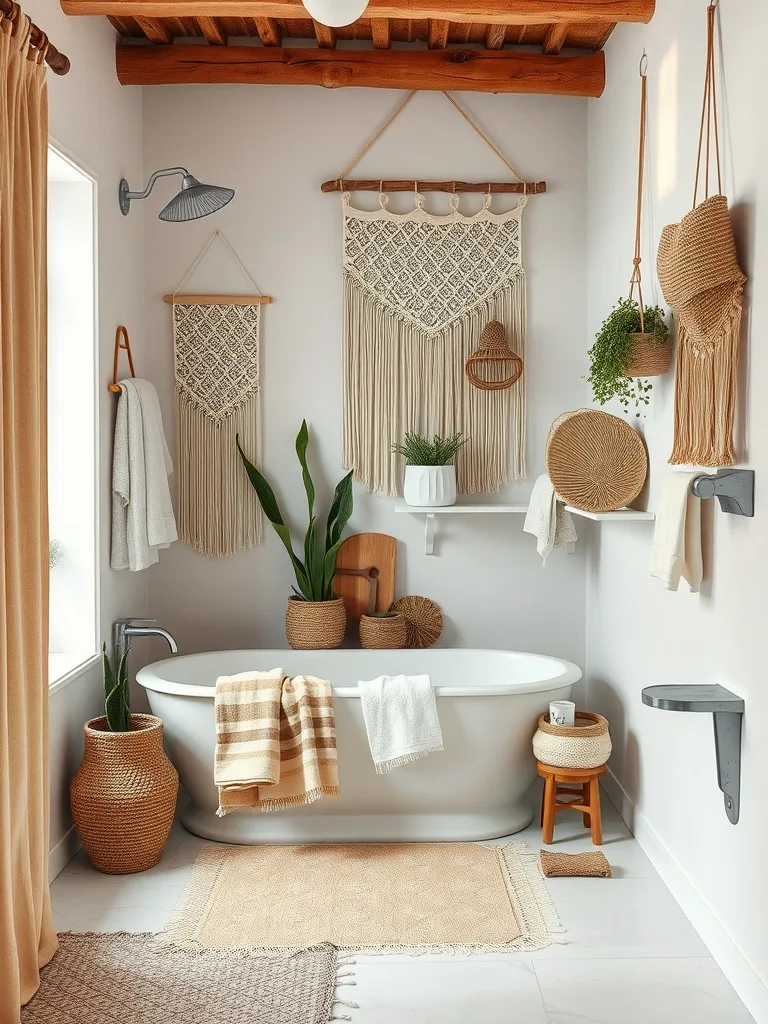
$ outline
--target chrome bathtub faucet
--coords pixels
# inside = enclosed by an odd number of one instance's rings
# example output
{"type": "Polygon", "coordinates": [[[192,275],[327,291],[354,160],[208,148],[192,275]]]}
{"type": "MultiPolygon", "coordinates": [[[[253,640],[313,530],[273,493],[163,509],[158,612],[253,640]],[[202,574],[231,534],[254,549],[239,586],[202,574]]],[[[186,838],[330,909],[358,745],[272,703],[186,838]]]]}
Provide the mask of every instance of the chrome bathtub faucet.
{"type": "Polygon", "coordinates": [[[132,638],[138,636],[161,636],[167,641],[172,654],[178,654],[178,645],[171,633],[160,627],[149,625],[135,625],[135,623],[155,623],[154,619],[127,618],[114,621],[113,628],[113,639],[116,664],[119,665],[130,648],[132,638]]]}

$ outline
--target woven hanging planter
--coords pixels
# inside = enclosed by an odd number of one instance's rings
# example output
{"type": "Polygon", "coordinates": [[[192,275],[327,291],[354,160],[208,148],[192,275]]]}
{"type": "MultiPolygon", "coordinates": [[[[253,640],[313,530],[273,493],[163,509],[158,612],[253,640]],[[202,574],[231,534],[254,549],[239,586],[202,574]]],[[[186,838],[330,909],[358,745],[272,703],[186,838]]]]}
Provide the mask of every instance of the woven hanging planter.
{"type": "Polygon", "coordinates": [[[498,321],[491,321],[484,329],[481,335],[478,349],[469,356],[465,365],[465,372],[468,379],[473,385],[481,390],[491,391],[508,389],[519,379],[523,371],[523,362],[520,356],[510,350],[505,327],[498,321]]]}
{"type": "Polygon", "coordinates": [[[670,343],[659,344],[657,336],[647,333],[635,333],[630,335],[631,344],[624,370],[627,376],[645,378],[664,375],[668,370],[670,363],[670,343]]]}
{"type": "Polygon", "coordinates": [[[359,635],[361,647],[367,649],[396,649],[405,647],[407,639],[406,621],[402,613],[395,613],[388,616],[375,616],[363,615],[360,620],[359,635]]]}
{"type": "Polygon", "coordinates": [[[586,712],[576,712],[574,727],[550,725],[548,714],[544,713],[538,718],[538,727],[533,739],[533,751],[536,758],[545,764],[562,768],[588,769],[604,765],[610,756],[612,749],[608,721],[602,715],[586,712]]]}
{"type": "Polygon", "coordinates": [[[443,623],[442,613],[438,605],[430,599],[418,596],[409,596],[398,599],[391,608],[405,617],[407,637],[405,646],[409,648],[424,648],[429,647],[436,643],[442,633],[443,623]]]}
{"type": "Polygon", "coordinates": [[[347,622],[343,599],[339,598],[326,601],[306,601],[292,596],[288,601],[286,616],[286,634],[288,642],[293,649],[333,649],[339,647],[344,639],[347,622]]]}
{"type": "Polygon", "coordinates": [[[94,718],[85,724],[85,748],[83,762],[71,782],[70,792],[72,814],[79,836],[95,869],[110,874],[126,874],[147,870],[159,861],[173,822],[178,788],[178,775],[163,751],[163,723],[152,715],[132,714],[130,732],[111,732],[105,717],[94,718]]]}
{"type": "Polygon", "coordinates": [[[598,512],[614,511],[627,505],[637,497],[645,482],[648,466],[647,454],[641,438],[623,419],[600,411],[584,409],[561,414],[552,424],[546,446],[546,467],[554,488],[566,504],[585,511],[598,512]]]}

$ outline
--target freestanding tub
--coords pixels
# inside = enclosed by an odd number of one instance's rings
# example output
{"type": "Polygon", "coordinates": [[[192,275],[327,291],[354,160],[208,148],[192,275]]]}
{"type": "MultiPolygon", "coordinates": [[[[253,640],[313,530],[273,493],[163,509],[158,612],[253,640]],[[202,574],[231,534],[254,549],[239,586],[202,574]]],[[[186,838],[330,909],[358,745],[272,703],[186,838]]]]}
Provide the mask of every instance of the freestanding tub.
{"type": "Polygon", "coordinates": [[[524,796],[535,775],[531,741],[538,717],[552,699],[566,699],[582,672],[573,664],[554,658],[508,651],[432,649],[428,650],[337,650],[331,651],[247,650],[214,652],[174,657],[140,669],[136,679],[147,691],[152,712],[163,720],[168,751],[190,800],[180,819],[188,831],[206,838],[235,844],[327,842],[435,841],[479,840],[507,835],[528,827],[533,813],[524,796]],[[214,689],[216,677],[251,670],[267,670],[279,667],[288,675],[307,674],[329,679],[333,684],[341,796],[282,812],[237,812],[216,818],[218,800],[213,778],[215,732],[214,689]],[[357,684],[358,680],[399,673],[428,673],[435,688],[445,750],[377,776],[369,752],[357,684]]]}

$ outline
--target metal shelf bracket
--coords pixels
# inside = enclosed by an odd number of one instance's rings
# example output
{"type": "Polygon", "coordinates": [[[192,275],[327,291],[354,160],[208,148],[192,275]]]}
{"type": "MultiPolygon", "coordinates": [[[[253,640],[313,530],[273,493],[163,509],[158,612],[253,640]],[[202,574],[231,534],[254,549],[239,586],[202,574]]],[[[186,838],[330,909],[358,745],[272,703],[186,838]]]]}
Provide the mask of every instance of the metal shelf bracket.
{"type": "Polygon", "coordinates": [[[750,517],[754,517],[754,470],[742,469],[720,469],[715,475],[703,474],[695,477],[691,483],[691,492],[702,500],[717,497],[723,512],[750,517]]]}

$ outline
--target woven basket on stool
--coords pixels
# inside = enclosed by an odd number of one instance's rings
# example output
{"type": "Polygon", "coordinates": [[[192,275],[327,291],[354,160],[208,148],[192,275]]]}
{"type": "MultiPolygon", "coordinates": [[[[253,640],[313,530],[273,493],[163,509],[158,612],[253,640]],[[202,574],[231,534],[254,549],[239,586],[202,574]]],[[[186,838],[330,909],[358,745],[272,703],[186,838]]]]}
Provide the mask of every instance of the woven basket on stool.
{"type": "Polygon", "coordinates": [[[337,598],[325,601],[306,601],[292,596],[288,601],[286,616],[286,636],[292,649],[331,649],[339,647],[344,639],[347,623],[346,613],[343,598],[337,598]]]}
{"type": "Polygon", "coordinates": [[[566,503],[582,510],[596,512],[614,511],[625,506],[637,497],[645,482],[648,466],[647,454],[640,435],[621,418],[597,410],[583,409],[562,414],[552,423],[546,446],[546,467],[555,490],[566,503]]]}
{"type": "Polygon", "coordinates": [[[178,787],[178,774],[163,752],[163,723],[153,715],[133,714],[131,718],[131,730],[126,732],[111,732],[105,717],[94,718],[85,724],[85,749],[83,761],[70,785],[72,815],[82,843],[94,867],[105,873],[124,874],[147,870],[159,861],[173,821],[178,787]]]}
{"type": "Polygon", "coordinates": [[[668,371],[670,360],[670,343],[659,344],[655,335],[646,333],[634,333],[629,336],[632,342],[624,368],[626,376],[644,378],[663,375],[668,371]]]}
{"type": "Polygon", "coordinates": [[[574,726],[560,726],[550,724],[548,713],[541,714],[538,720],[538,727],[533,739],[533,751],[537,760],[551,766],[578,769],[591,769],[605,764],[612,750],[608,721],[603,716],[588,712],[576,711],[574,726]]]}

